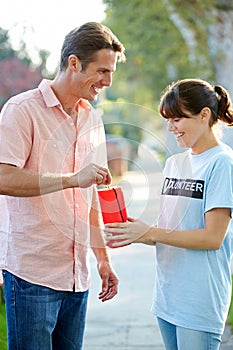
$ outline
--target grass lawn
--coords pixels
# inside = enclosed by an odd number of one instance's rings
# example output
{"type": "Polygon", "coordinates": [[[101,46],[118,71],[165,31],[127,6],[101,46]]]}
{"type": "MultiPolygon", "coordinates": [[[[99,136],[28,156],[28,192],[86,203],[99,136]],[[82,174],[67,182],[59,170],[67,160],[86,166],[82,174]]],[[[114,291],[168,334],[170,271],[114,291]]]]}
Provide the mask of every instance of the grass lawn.
{"type": "Polygon", "coordinates": [[[232,278],[232,294],[231,303],[228,316],[228,322],[231,327],[232,332],[233,334],[233,275],[232,278]]]}
{"type": "Polygon", "coordinates": [[[3,350],[7,350],[7,334],[6,325],[5,312],[5,308],[3,304],[0,304],[0,349],[3,350]]]}
{"type": "Polygon", "coordinates": [[[233,306],[231,306],[229,313],[228,319],[228,323],[230,324],[232,332],[233,332],[233,306]]]}

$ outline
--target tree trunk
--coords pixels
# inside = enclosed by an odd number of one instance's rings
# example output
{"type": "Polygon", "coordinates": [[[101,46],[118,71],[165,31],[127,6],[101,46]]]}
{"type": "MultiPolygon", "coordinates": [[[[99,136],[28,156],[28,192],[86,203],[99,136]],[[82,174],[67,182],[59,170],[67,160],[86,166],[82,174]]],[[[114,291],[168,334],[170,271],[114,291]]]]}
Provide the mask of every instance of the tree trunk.
{"type": "Polygon", "coordinates": [[[209,46],[209,50],[210,56],[213,61],[215,72],[216,82],[224,86],[229,92],[232,97],[233,97],[233,38],[233,11],[227,11],[220,9],[213,10],[214,20],[212,24],[210,25],[208,35],[209,46]]]}
{"type": "MultiPolygon", "coordinates": [[[[221,7],[213,10],[213,16],[214,20],[209,27],[208,35],[209,49],[210,56],[213,62],[214,67],[215,71],[215,81],[219,84],[225,87],[228,91],[233,101],[233,98],[233,33],[233,10],[228,8],[227,6],[223,7],[218,6],[221,7]]],[[[225,142],[233,148],[233,127],[223,129],[223,141],[225,142]]],[[[223,0],[219,2],[223,3],[223,0]]]]}
{"type": "MultiPolygon", "coordinates": [[[[215,4],[212,5],[212,11],[208,10],[206,16],[207,20],[205,25],[206,33],[203,30],[203,35],[206,35],[208,43],[208,53],[209,57],[205,57],[201,54],[202,48],[199,44],[196,38],[198,25],[198,19],[195,25],[191,25],[187,18],[183,17],[183,13],[182,9],[175,6],[172,0],[162,0],[169,14],[170,19],[179,31],[181,34],[189,50],[189,57],[190,63],[194,64],[198,67],[202,66],[203,70],[201,75],[202,79],[207,79],[208,73],[210,69],[214,69],[214,79],[216,83],[226,87],[233,101],[233,17],[233,7],[232,0],[215,0],[215,4]],[[208,25],[208,21],[211,23],[208,25]]],[[[223,141],[230,145],[233,149],[233,127],[223,129],[223,141]]]]}

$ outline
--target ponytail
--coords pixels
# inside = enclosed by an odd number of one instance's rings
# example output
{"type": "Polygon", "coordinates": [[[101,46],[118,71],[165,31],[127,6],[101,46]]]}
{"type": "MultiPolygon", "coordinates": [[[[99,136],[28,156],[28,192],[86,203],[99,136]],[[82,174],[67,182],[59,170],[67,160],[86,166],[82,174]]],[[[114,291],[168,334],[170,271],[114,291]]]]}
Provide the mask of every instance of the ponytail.
{"type": "Polygon", "coordinates": [[[208,107],[211,111],[211,117],[209,121],[210,127],[218,123],[218,120],[228,124],[228,126],[233,126],[233,112],[231,99],[226,89],[219,85],[214,86],[203,80],[197,79],[185,79],[172,83],[167,89],[161,97],[160,106],[160,112],[161,116],[168,119],[176,117],[183,118],[188,118],[184,111],[188,111],[193,115],[199,114],[204,107],[208,107]]]}
{"type": "Polygon", "coordinates": [[[218,102],[218,112],[217,110],[218,119],[222,121],[223,122],[228,124],[228,126],[233,126],[233,112],[231,100],[228,93],[223,87],[219,85],[215,85],[214,88],[218,102]]]}

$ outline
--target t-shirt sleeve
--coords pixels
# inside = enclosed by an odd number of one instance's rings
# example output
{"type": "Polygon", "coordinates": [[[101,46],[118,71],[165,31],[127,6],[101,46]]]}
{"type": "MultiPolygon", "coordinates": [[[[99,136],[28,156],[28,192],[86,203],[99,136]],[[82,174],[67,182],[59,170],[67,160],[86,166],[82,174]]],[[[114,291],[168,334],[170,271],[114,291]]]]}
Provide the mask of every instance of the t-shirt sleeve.
{"type": "Polygon", "coordinates": [[[233,157],[223,154],[222,157],[217,160],[212,168],[210,173],[209,180],[206,186],[205,205],[204,211],[206,212],[214,208],[231,208],[231,216],[233,213],[233,157]]]}

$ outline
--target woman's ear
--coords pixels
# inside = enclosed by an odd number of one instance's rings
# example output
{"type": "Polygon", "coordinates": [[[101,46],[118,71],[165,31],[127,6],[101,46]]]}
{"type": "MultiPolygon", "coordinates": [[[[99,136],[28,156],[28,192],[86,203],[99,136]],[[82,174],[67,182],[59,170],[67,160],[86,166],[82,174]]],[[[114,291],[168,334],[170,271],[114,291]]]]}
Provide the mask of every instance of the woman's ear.
{"type": "Polygon", "coordinates": [[[209,107],[205,107],[201,110],[200,114],[201,112],[201,119],[205,121],[209,121],[209,120],[211,116],[211,111],[209,107]]]}

